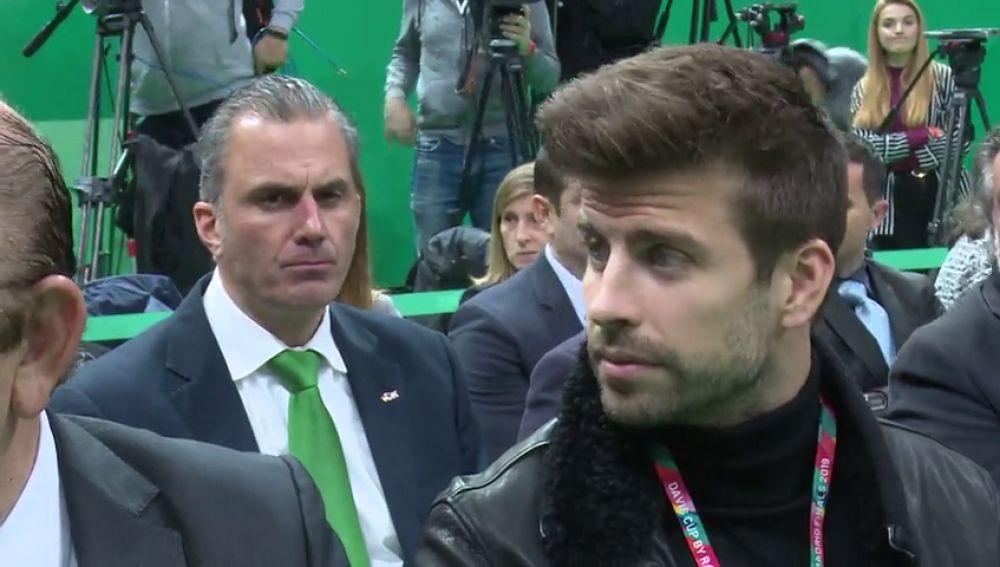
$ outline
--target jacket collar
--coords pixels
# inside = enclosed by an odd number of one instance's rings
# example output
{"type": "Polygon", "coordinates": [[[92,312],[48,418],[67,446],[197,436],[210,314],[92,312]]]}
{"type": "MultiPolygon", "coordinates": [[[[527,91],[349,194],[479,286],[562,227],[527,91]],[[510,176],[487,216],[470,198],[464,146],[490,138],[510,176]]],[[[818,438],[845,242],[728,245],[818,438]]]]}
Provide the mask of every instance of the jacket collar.
{"type": "Polygon", "coordinates": [[[220,348],[208,322],[204,307],[204,293],[212,276],[208,275],[202,278],[192,289],[168,322],[165,331],[166,353],[165,367],[179,378],[173,390],[168,393],[172,403],[190,431],[192,439],[231,448],[235,450],[255,452],[259,451],[249,420],[220,348]]]}
{"type": "MultiPolygon", "coordinates": [[[[641,439],[606,418],[601,404],[599,386],[587,360],[584,344],[576,367],[565,387],[562,412],[553,427],[540,514],[543,542],[547,558],[554,567],[607,564],[638,565],[659,553],[655,548],[664,544],[658,535],[667,503],[641,439]]],[[[910,532],[906,506],[899,479],[878,425],[856,387],[842,371],[840,364],[824,344],[816,344],[812,362],[821,366],[820,385],[837,412],[838,425],[857,434],[861,465],[870,464],[868,477],[874,476],[876,495],[870,511],[882,518],[880,534],[869,534],[877,540],[866,547],[881,558],[888,552],[892,564],[907,565],[913,555],[905,538],[910,532]]]]}
{"type": "Polygon", "coordinates": [[[181,534],[167,527],[163,513],[155,503],[160,491],[147,478],[123,461],[105,445],[79,425],[67,418],[48,414],[56,446],[60,475],[65,491],[73,545],[80,565],[97,565],[109,567],[123,567],[141,564],[152,567],[186,564],[181,534]],[[117,545],[112,542],[127,542],[127,545],[117,545]]]}
{"type": "Polygon", "coordinates": [[[983,297],[987,306],[994,316],[1000,318],[1000,274],[994,262],[994,270],[984,283],[982,289],[983,297]]]}

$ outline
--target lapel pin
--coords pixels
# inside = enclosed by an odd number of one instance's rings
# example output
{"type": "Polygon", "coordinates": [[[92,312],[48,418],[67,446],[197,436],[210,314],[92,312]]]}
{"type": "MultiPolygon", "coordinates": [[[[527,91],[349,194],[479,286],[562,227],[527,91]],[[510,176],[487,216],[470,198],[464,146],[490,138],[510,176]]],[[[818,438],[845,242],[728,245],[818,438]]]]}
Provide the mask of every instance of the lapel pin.
{"type": "Polygon", "coordinates": [[[390,403],[400,398],[400,396],[397,390],[392,390],[390,391],[386,391],[381,394],[380,398],[383,403],[390,403]]]}

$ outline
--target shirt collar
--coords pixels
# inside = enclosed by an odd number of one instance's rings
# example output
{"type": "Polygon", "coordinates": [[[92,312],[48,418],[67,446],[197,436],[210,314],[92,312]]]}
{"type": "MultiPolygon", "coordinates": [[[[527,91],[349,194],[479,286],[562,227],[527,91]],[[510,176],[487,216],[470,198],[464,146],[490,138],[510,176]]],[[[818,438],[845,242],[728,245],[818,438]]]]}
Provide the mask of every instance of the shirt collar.
{"type": "Polygon", "coordinates": [[[317,330],[308,342],[301,347],[290,347],[261,326],[238,307],[225,289],[220,272],[217,267],[205,292],[203,303],[208,320],[233,380],[238,381],[251,375],[262,367],[275,356],[286,350],[313,350],[320,354],[328,365],[334,370],[343,373],[347,372],[346,365],[330,331],[331,325],[331,309],[326,309],[317,330]]]}
{"type": "Polygon", "coordinates": [[[557,277],[565,291],[581,323],[581,324],[586,325],[586,311],[583,293],[582,281],[573,274],[560,263],[553,252],[550,245],[545,245],[544,252],[546,258],[552,267],[557,277]]]}
{"type": "Polygon", "coordinates": [[[867,292],[870,296],[872,292],[871,278],[868,269],[867,259],[859,268],[848,276],[840,280],[841,282],[848,281],[853,281],[858,282],[864,285],[867,292]]]}

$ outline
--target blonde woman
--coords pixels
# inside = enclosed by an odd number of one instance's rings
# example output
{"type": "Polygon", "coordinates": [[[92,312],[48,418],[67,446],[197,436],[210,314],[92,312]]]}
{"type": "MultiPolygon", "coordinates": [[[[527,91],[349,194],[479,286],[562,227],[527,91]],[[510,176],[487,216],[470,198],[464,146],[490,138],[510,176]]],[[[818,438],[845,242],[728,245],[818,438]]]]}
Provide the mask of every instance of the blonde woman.
{"type": "MultiPolygon", "coordinates": [[[[958,132],[944,132],[947,109],[955,90],[952,72],[946,65],[936,62],[917,79],[917,72],[929,57],[928,43],[924,36],[926,25],[921,9],[913,0],[879,0],[875,6],[870,23],[868,43],[869,66],[866,73],[855,87],[852,98],[853,123],[856,133],[866,139],[889,168],[885,192],[890,208],[883,222],[875,231],[874,248],[883,250],[927,247],[929,238],[928,227],[932,220],[941,181],[939,169],[943,163],[949,136],[955,136],[958,132]],[[883,132],[880,126],[916,78],[916,85],[893,123],[883,132]]],[[[963,170],[960,175],[958,195],[951,195],[944,211],[968,192],[969,182],[967,173],[963,170]]],[[[968,151],[969,141],[963,140],[963,154],[968,151]]]]}
{"type": "Polygon", "coordinates": [[[534,193],[534,163],[530,162],[514,169],[501,181],[494,199],[490,241],[488,253],[488,269],[486,275],[475,282],[479,288],[504,281],[535,261],[549,239],[548,234],[537,220],[533,212],[531,197],[534,193]]]}

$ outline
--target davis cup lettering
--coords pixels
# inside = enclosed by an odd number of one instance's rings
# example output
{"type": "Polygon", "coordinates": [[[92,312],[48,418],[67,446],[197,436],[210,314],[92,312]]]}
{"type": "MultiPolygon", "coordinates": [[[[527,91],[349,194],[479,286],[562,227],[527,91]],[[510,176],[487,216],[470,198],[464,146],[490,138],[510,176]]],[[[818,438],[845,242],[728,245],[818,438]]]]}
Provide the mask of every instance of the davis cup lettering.
{"type": "MultiPolygon", "coordinates": [[[[707,567],[721,567],[690,494],[684,484],[679,470],[667,447],[654,447],[652,451],[657,473],[685,537],[687,545],[697,566],[707,567]]],[[[810,563],[811,567],[825,567],[824,535],[824,524],[827,498],[833,471],[837,433],[835,413],[826,400],[821,398],[822,410],[818,432],[809,527],[810,563]]]]}

